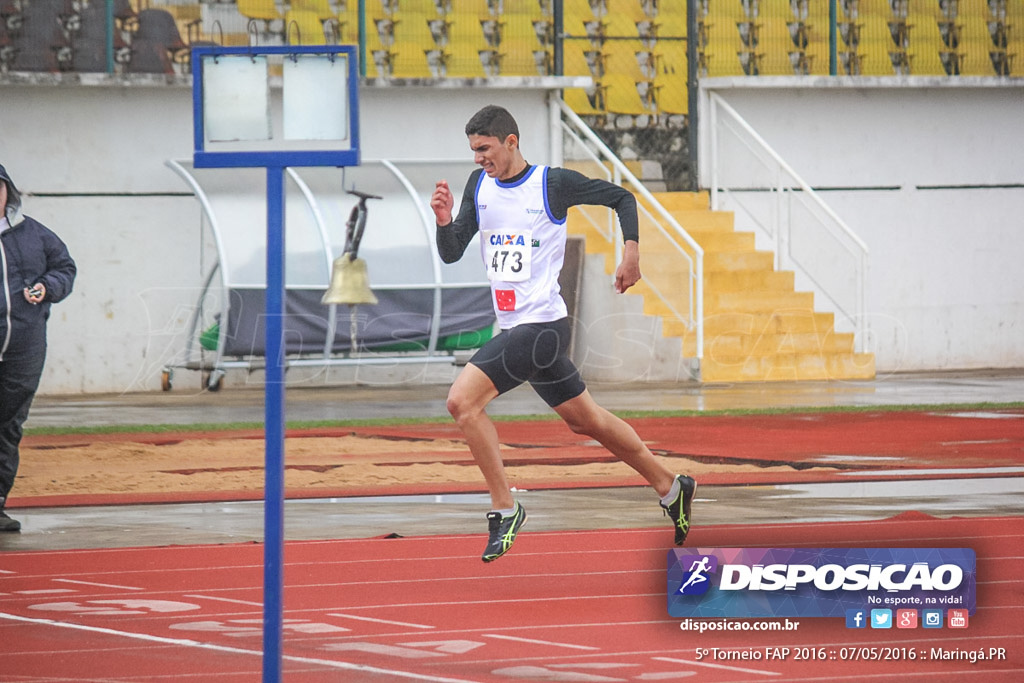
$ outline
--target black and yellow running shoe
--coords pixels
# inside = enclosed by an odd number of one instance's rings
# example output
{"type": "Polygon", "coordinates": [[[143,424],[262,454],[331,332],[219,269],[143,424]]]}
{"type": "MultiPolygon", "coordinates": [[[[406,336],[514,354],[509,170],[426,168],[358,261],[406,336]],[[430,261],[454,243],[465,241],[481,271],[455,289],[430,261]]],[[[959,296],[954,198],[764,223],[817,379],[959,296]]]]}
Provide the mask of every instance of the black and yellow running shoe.
{"type": "Polygon", "coordinates": [[[489,536],[487,545],[482,557],[483,562],[491,562],[502,556],[510,550],[518,532],[527,519],[526,511],[517,500],[514,514],[507,517],[496,511],[489,512],[487,516],[489,528],[489,536]]]}
{"type": "Polygon", "coordinates": [[[682,546],[686,539],[690,527],[691,513],[691,505],[695,495],[696,483],[693,478],[683,475],[677,475],[676,479],[680,484],[680,493],[669,505],[660,504],[666,513],[673,521],[675,533],[675,545],[682,546]]]}

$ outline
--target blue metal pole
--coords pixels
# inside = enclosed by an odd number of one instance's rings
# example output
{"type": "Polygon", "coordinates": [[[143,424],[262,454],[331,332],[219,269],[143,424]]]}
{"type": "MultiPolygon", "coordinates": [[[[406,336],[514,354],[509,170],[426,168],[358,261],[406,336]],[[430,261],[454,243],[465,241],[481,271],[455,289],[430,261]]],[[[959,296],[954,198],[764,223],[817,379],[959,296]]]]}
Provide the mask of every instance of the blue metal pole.
{"type": "Polygon", "coordinates": [[[264,600],[263,683],[280,683],[282,678],[284,506],[284,442],[285,426],[283,323],[285,307],[284,167],[270,165],[267,169],[266,343],[265,416],[265,500],[264,523],[264,600]]]}

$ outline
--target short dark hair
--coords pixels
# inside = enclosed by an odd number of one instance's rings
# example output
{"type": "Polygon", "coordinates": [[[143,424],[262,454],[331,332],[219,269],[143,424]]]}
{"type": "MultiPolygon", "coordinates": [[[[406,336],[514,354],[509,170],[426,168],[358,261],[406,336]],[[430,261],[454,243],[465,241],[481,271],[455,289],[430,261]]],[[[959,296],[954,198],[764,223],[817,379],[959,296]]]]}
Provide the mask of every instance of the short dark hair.
{"type": "Polygon", "coordinates": [[[519,130],[515,118],[504,108],[494,105],[487,105],[476,113],[466,124],[465,131],[466,136],[477,135],[497,138],[503,142],[510,135],[515,135],[519,140],[519,130]]]}

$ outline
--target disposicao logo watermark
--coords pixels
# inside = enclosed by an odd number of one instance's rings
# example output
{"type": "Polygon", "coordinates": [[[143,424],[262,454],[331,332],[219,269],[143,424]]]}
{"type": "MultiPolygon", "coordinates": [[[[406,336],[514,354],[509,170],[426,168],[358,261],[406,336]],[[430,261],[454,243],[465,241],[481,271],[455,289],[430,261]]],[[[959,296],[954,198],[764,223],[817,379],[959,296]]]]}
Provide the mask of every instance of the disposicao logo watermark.
{"type": "Polygon", "coordinates": [[[679,595],[701,595],[707,592],[711,585],[710,575],[716,572],[718,559],[713,555],[693,556],[688,570],[685,573],[678,591],[679,595]]]}
{"type": "Polygon", "coordinates": [[[874,615],[896,614],[896,610],[956,609],[973,616],[976,606],[975,551],[959,548],[918,549],[902,548],[787,549],[773,548],[674,549],[668,553],[668,611],[672,617],[842,617],[851,628],[891,628],[894,620],[873,621],[874,615]]]}

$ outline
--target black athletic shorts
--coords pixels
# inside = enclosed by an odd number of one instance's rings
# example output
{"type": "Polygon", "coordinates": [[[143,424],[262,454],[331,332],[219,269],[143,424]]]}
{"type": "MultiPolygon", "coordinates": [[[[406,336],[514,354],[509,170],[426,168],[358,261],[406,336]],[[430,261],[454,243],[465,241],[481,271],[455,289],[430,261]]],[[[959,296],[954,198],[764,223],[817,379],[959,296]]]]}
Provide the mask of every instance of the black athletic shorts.
{"type": "Polygon", "coordinates": [[[586,388],[577,369],[568,356],[568,349],[570,341],[570,325],[567,317],[553,322],[524,324],[502,331],[478,350],[469,362],[479,368],[489,377],[500,394],[504,393],[526,382],[530,382],[531,386],[549,406],[555,407],[582,394],[586,388]]]}

